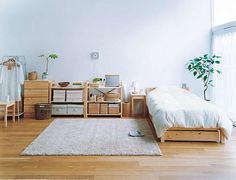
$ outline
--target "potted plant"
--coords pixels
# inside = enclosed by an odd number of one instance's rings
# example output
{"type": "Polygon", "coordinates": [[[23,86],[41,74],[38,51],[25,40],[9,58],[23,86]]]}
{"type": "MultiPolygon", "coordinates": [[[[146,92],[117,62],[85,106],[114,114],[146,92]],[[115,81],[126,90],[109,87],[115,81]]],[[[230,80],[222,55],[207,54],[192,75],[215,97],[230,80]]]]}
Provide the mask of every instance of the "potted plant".
{"type": "Polygon", "coordinates": [[[189,61],[186,65],[188,70],[197,78],[195,79],[201,79],[203,83],[204,89],[203,93],[204,95],[204,100],[209,101],[211,101],[206,97],[206,93],[209,87],[210,86],[214,87],[212,77],[213,73],[217,72],[219,75],[221,72],[221,71],[213,67],[215,66],[213,65],[220,64],[221,58],[220,56],[216,56],[216,55],[211,56],[207,54],[206,54],[201,57],[199,57],[189,60],[189,61]]]}
{"type": "Polygon", "coordinates": [[[46,69],[44,73],[43,71],[42,78],[43,79],[47,79],[48,75],[49,63],[50,58],[52,60],[53,59],[57,59],[58,57],[58,55],[56,54],[51,54],[47,56],[43,54],[39,56],[41,58],[46,60],[46,69]]]}
{"type": "Polygon", "coordinates": [[[97,78],[99,77],[95,78],[92,80],[94,84],[95,83],[101,83],[102,82],[102,78],[97,78]]]}

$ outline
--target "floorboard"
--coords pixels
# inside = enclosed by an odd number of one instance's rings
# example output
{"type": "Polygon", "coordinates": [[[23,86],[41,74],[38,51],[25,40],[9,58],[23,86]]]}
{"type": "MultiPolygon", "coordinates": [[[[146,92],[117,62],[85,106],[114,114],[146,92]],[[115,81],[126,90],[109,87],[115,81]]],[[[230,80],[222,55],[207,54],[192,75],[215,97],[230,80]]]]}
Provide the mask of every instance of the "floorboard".
{"type": "Polygon", "coordinates": [[[76,156],[20,156],[21,151],[29,144],[49,125],[52,120],[39,120],[25,119],[19,122],[13,123],[9,119],[8,128],[3,127],[3,121],[0,121],[0,179],[67,179],[100,180],[157,180],[208,179],[220,180],[225,179],[236,179],[236,132],[234,129],[231,141],[221,144],[210,142],[169,142],[161,143],[160,146],[163,156],[76,156]]]}

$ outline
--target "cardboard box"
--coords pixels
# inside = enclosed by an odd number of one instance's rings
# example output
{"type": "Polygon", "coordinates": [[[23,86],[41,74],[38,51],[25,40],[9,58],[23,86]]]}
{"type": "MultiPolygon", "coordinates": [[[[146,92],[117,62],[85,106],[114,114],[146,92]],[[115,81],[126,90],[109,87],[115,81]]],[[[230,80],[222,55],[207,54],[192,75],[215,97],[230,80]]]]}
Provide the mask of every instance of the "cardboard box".
{"type": "Polygon", "coordinates": [[[100,104],[100,114],[108,114],[108,104],[100,104]]]}
{"type": "Polygon", "coordinates": [[[100,112],[100,104],[98,103],[89,103],[88,106],[88,113],[91,114],[99,114],[100,112]]]}
{"type": "Polygon", "coordinates": [[[130,117],[130,103],[127,103],[123,102],[122,105],[122,116],[125,117],[130,117]]]}
{"type": "Polygon", "coordinates": [[[119,114],[120,112],[120,105],[118,104],[109,104],[109,109],[108,107],[109,111],[108,109],[109,114],[119,114]]]}

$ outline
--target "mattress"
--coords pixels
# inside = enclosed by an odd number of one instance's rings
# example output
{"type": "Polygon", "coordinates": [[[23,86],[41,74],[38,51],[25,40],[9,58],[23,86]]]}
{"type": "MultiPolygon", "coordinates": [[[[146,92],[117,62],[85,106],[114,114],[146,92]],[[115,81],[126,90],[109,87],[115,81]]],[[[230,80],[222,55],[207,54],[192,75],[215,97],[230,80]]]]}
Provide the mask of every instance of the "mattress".
{"type": "Polygon", "coordinates": [[[232,129],[232,123],[228,116],[224,112],[214,105],[206,101],[186,90],[180,88],[174,87],[167,88],[157,89],[150,92],[147,96],[147,104],[149,112],[152,117],[152,120],[158,137],[162,137],[166,131],[170,128],[174,127],[185,128],[221,128],[222,131],[227,139],[229,139],[231,135],[232,129]]]}

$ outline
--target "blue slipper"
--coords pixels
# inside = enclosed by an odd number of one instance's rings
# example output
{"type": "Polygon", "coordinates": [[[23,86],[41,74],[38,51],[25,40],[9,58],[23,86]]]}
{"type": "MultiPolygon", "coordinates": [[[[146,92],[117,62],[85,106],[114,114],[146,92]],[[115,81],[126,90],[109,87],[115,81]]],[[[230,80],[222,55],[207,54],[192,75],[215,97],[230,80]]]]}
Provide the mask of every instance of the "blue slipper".
{"type": "Polygon", "coordinates": [[[129,132],[129,136],[134,137],[144,137],[144,133],[143,133],[138,130],[134,130],[129,132]]]}

